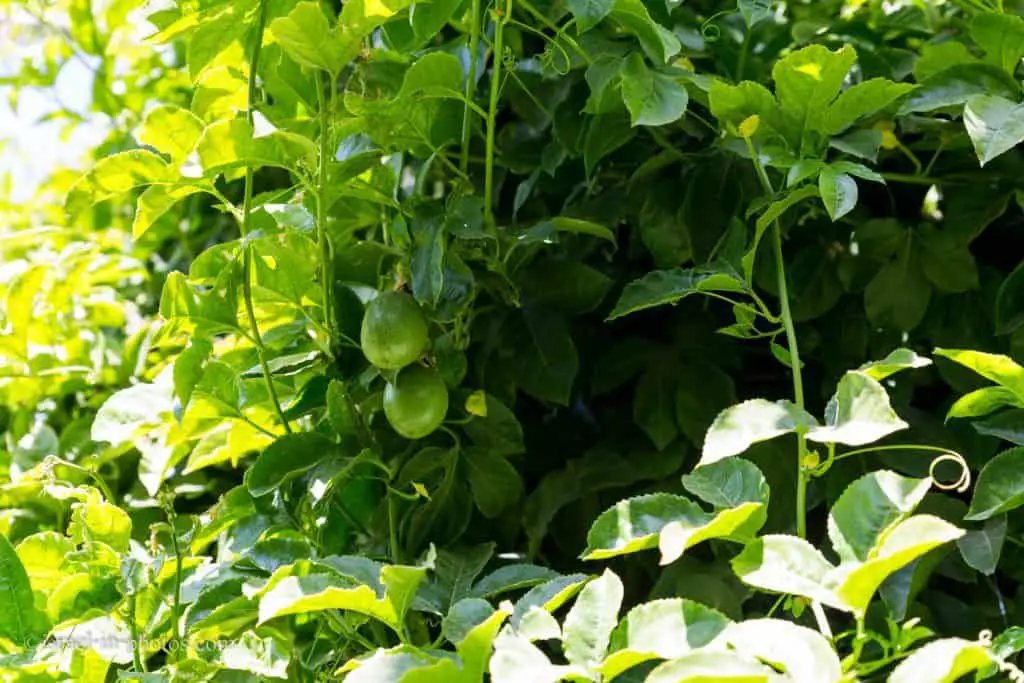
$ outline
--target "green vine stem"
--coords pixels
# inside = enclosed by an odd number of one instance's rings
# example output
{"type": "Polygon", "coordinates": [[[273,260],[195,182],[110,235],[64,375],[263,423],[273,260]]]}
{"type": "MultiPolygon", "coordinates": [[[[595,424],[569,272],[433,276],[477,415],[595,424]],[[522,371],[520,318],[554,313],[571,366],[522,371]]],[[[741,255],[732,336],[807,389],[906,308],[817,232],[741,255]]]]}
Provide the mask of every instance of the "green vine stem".
{"type": "Polygon", "coordinates": [[[465,105],[463,121],[459,168],[463,174],[467,174],[469,159],[469,151],[471,135],[471,105],[474,96],[477,72],[478,49],[480,38],[480,6],[481,0],[471,0],[470,33],[468,45],[469,59],[469,65],[465,89],[465,105]]]}
{"type": "Polygon", "coordinates": [[[493,226],[493,185],[496,121],[498,102],[501,88],[504,44],[503,39],[504,26],[513,11],[513,0],[506,0],[506,6],[504,10],[498,9],[494,10],[495,22],[495,31],[492,54],[492,77],[487,118],[485,160],[485,189],[484,198],[486,219],[488,224],[493,226]]]}
{"type": "Polygon", "coordinates": [[[328,204],[327,196],[328,174],[327,167],[330,154],[330,131],[329,112],[334,103],[336,95],[336,78],[330,74],[330,100],[325,102],[322,75],[318,80],[317,92],[320,121],[319,154],[316,193],[317,223],[317,239],[321,255],[321,283],[325,325],[328,333],[327,346],[334,352],[333,342],[335,337],[334,331],[337,327],[334,320],[333,271],[333,249],[326,229],[328,204]]]}
{"type": "MultiPolygon", "coordinates": [[[[779,221],[775,220],[772,225],[772,239],[777,281],[778,294],[781,308],[781,318],[787,341],[795,403],[802,410],[805,404],[799,347],[790,305],[782,246],[781,226],[779,221]]],[[[807,448],[805,435],[802,430],[797,432],[798,446],[796,508],[796,527],[797,535],[802,538],[806,537],[806,503],[809,472],[806,464],[807,448]]],[[[773,197],[775,192],[751,140],[750,136],[744,136],[745,143],[764,191],[768,197],[773,197]]]]}
{"type": "Polygon", "coordinates": [[[64,467],[88,476],[96,485],[107,502],[115,504],[115,499],[113,493],[98,472],[68,461],[62,459],[56,456],[48,456],[45,462],[46,465],[51,471],[58,466],[64,467]]]}
{"type": "MultiPolygon", "coordinates": [[[[246,243],[243,247],[243,297],[253,339],[262,373],[270,399],[285,431],[291,433],[291,428],[281,406],[266,357],[266,349],[263,343],[255,313],[252,296],[252,244],[246,243]]],[[[259,7],[259,18],[249,63],[246,117],[250,125],[254,123],[256,83],[256,75],[267,18],[267,0],[261,0],[259,7]]],[[[241,230],[243,239],[249,234],[253,195],[254,171],[252,166],[246,167],[241,230]]]]}
{"type": "Polygon", "coordinates": [[[170,539],[175,562],[174,591],[172,597],[172,634],[173,644],[172,655],[180,654],[184,639],[181,629],[181,619],[182,615],[181,602],[183,575],[183,558],[177,533],[175,512],[173,498],[168,495],[162,502],[168,520],[170,539]]]}
{"type": "Polygon", "coordinates": [[[137,599],[134,593],[128,596],[127,612],[126,619],[128,623],[132,644],[133,669],[140,673],[146,673],[146,667],[143,659],[141,650],[142,646],[136,615],[137,599]]]}

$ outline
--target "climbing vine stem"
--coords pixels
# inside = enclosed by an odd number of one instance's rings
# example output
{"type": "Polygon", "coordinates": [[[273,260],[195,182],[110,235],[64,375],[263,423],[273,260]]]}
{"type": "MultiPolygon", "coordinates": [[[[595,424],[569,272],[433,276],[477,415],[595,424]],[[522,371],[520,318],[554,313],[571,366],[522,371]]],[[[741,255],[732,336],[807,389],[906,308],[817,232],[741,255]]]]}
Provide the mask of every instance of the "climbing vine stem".
{"type": "MultiPolygon", "coordinates": [[[[787,341],[795,404],[802,409],[805,405],[800,354],[788,293],[788,288],[783,257],[781,227],[779,220],[774,220],[771,228],[773,251],[776,273],[778,294],[781,311],[780,315],[787,341]]],[[[798,445],[796,509],[796,534],[802,538],[806,536],[806,504],[809,475],[805,459],[807,452],[806,439],[803,431],[797,431],[798,445]]],[[[744,139],[750,156],[764,191],[769,198],[774,197],[775,191],[755,149],[751,139],[748,134],[744,139]]]]}
{"type": "Polygon", "coordinates": [[[492,75],[486,124],[485,173],[485,188],[484,197],[487,222],[489,226],[493,226],[493,195],[494,173],[495,139],[497,110],[502,81],[504,43],[503,38],[504,27],[513,10],[513,0],[506,0],[504,9],[498,8],[494,10],[495,24],[492,57],[492,75]]]}
{"type": "Polygon", "coordinates": [[[471,121],[472,105],[476,84],[478,60],[478,50],[480,39],[480,6],[481,0],[471,0],[470,24],[470,32],[468,46],[469,67],[465,87],[465,100],[459,170],[465,175],[468,168],[470,142],[472,130],[471,121]]]}
{"type": "Polygon", "coordinates": [[[334,318],[333,273],[333,250],[327,230],[328,199],[327,195],[328,179],[328,163],[331,153],[331,140],[329,114],[336,95],[336,78],[330,74],[329,83],[330,99],[325,101],[324,84],[319,81],[317,91],[320,120],[319,161],[316,186],[317,238],[321,261],[321,271],[320,275],[324,313],[324,322],[328,336],[327,345],[334,353],[334,344],[336,326],[334,318]]]}
{"type": "MultiPolygon", "coordinates": [[[[252,297],[252,244],[245,239],[249,234],[252,209],[254,178],[254,171],[251,165],[246,167],[243,201],[241,216],[241,230],[243,238],[243,271],[242,275],[244,303],[251,330],[251,335],[269,397],[285,431],[289,434],[292,430],[281,406],[266,357],[266,350],[259,328],[252,297]]],[[[261,0],[259,7],[259,17],[249,62],[246,117],[251,127],[254,123],[254,116],[256,104],[256,77],[267,17],[267,0],[261,0]]]]}

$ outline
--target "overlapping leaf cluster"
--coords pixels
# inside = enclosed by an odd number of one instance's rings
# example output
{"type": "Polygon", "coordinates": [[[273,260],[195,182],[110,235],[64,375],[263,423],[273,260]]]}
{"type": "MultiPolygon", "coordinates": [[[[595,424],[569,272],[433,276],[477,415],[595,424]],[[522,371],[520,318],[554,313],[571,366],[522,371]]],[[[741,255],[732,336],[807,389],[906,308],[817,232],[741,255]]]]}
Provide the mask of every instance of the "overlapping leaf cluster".
{"type": "Polygon", "coordinates": [[[0,400],[6,441],[0,455],[0,677],[8,681],[340,680],[352,683],[602,681],[918,682],[1020,678],[1024,483],[1024,270],[1021,265],[1023,5],[1013,0],[952,2],[547,0],[211,0],[159,2],[0,2],[26,52],[9,93],[53,88],[70,63],[92,72],[91,111],[55,113],[68,127],[105,120],[108,133],[82,173],[57,172],[31,202],[4,202],[0,276],[0,400]],[[401,370],[368,362],[363,314],[379,295],[398,291],[427,323],[426,348],[401,370]],[[384,412],[407,368],[443,379],[450,406],[443,424],[418,440],[401,437],[384,412]]]}

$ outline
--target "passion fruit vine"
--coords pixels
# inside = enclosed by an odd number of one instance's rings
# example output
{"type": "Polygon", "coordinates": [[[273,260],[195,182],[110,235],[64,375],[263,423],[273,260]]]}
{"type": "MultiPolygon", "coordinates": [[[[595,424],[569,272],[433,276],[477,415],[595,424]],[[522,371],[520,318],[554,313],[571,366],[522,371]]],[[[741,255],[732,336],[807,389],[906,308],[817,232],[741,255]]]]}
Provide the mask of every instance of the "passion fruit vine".
{"type": "Polygon", "coordinates": [[[403,368],[419,358],[427,345],[428,337],[427,321],[412,297],[402,292],[388,291],[377,296],[367,307],[361,329],[360,341],[364,355],[375,367],[395,370],[403,368]]]}
{"type": "Polygon", "coordinates": [[[442,377],[436,370],[419,365],[410,365],[399,372],[393,382],[388,383],[384,390],[383,407],[386,418],[396,432],[409,439],[418,439],[427,436],[438,428],[446,415],[448,407],[448,390],[442,377]]]}

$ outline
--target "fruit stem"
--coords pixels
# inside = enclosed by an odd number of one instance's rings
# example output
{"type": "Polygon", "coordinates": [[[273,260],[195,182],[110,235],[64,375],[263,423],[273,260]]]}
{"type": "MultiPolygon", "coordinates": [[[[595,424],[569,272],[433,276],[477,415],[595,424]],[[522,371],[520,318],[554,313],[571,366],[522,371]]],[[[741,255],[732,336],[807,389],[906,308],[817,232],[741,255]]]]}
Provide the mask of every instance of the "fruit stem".
{"type": "MultiPolygon", "coordinates": [[[[788,293],[788,288],[783,257],[781,229],[780,221],[774,220],[772,227],[772,238],[778,293],[781,309],[781,317],[786,336],[790,358],[791,374],[796,405],[802,409],[805,405],[800,354],[788,293]]],[[[797,535],[802,538],[806,537],[806,507],[807,487],[809,476],[805,463],[807,449],[805,436],[802,430],[798,430],[796,512],[796,527],[797,535]]],[[[769,198],[776,194],[749,136],[744,136],[745,143],[764,191],[769,198]]]]}
{"type": "MultiPolygon", "coordinates": [[[[250,220],[252,209],[254,171],[252,165],[247,165],[246,170],[243,202],[241,231],[243,239],[243,296],[246,310],[257,355],[269,397],[285,431],[291,433],[291,428],[281,406],[266,357],[266,349],[260,333],[252,298],[252,243],[245,239],[250,231],[250,220]]],[[[246,118],[251,127],[254,123],[256,76],[267,17],[267,0],[259,0],[259,18],[249,63],[246,118]]]]}

